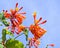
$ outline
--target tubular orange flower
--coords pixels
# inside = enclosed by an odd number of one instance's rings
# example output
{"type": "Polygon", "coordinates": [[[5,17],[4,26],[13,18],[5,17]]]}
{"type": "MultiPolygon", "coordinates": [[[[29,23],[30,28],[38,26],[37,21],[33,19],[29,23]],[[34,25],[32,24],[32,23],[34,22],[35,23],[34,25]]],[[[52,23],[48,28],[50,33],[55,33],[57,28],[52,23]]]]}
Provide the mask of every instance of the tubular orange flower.
{"type": "Polygon", "coordinates": [[[56,45],[54,44],[48,44],[48,46],[50,46],[54,47],[56,45]]]}
{"type": "Polygon", "coordinates": [[[34,19],[34,24],[31,24],[29,28],[29,29],[36,39],[37,39],[43,36],[46,32],[46,30],[40,27],[40,26],[38,25],[43,24],[47,22],[46,20],[41,23],[38,23],[42,20],[42,16],[39,20],[36,20],[36,13],[35,11],[33,15],[34,19]]]}
{"type": "Polygon", "coordinates": [[[40,43],[40,41],[35,39],[36,38],[29,38],[29,48],[31,48],[33,46],[36,48],[38,48],[38,46],[40,43]]]}
{"type": "Polygon", "coordinates": [[[10,13],[7,12],[7,9],[5,12],[3,9],[4,15],[7,19],[8,18],[11,16],[10,13]]]}
{"type": "Polygon", "coordinates": [[[4,14],[5,17],[10,19],[11,23],[11,31],[14,33],[16,29],[14,28],[17,28],[17,32],[21,32],[20,28],[19,30],[20,27],[19,27],[22,23],[23,21],[26,17],[22,15],[27,13],[25,12],[19,13],[19,11],[24,7],[18,8],[18,3],[16,3],[15,10],[11,9],[10,8],[10,13],[7,12],[9,11],[4,11],[3,10],[4,14]]]}
{"type": "Polygon", "coordinates": [[[18,34],[24,30],[25,28],[25,26],[21,25],[18,27],[17,26],[18,30],[16,33],[18,34]]]}

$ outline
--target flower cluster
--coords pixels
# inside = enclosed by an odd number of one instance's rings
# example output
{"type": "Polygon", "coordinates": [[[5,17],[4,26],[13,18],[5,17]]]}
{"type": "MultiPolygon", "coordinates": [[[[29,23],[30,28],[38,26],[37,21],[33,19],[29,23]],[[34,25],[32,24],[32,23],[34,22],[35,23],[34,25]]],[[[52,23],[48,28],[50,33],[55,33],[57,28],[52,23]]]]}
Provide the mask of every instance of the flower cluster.
{"type": "Polygon", "coordinates": [[[34,41],[32,43],[34,44],[35,42],[36,48],[37,48],[37,44],[38,45],[36,42],[37,40],[43,36],[46,32],[47,31],[39,26],[41,24],[43,24],[47,22],[47,20],[42,21],[44,22],[39,23],[42,19],[42,17],[40,17],[38,21],[36,18],[36,12],[33,13],[34,20],[34,24],[31,24],[29,28],[29,29],[34,36],[35,37],[30,40],[34,41]]]}
{"type": "MultiPolygon", "coordinates": [[[[21,24],[23,23],[23,20],[27,17],[24,14],[26,14],[26,12],[20,12],[20,10],[22,10],[23,7],[18,8],[18,3],[16,3],[15,9],[10,9],[10,12],[8,12],[7,10],[5,11],[5,10],[3,10],[3,13],[0,13],[0,20],[3,20],[1,22],[3,22],[3,23],[7,28],[2,30],[2,42],[5,48],[6,47],[6,48],[11,48],[12,47],[12,48],[16,48],[17,45],[17,48],[21,48],[22,45],[22,48],[24,48],[24,46],[23,43],[19,42],[18,40],[15,40],[18,37],[23,34],[26,36],[26,41],[28,41],[28,46],[29,46],[29,48],[31,48],[33,45],[35,48],[38,48],[39,43],[40,44],[40,41],[39,40],[46,33],[46,30],[39,25],[43,24],[47,22],[47,20],[45,20],[41,22],[42,19],[42,17],[39,18],[39,19],[36,19],[36,17],[37,15],[36,15],[36,12],[33,13],[34,23],[29,26],[28,28],[28,27],[21,24]],[[15,37],[13,40],[12,38],[8,39],[8,40],[6,40],[6,36],[8,33],[10,35],[16,33],[18,36],[15,37]],[[32,38],[28,38],[28,33],[30,31],[33,34],[33,37],[32,38]],[[9,22],[11,23],[9,23],[6,21],[6,18],[10,20],[9,22]],[[20,34],[23,31],[23,33],[22,34],[20,34]],[[12,44],[14,45],[12,46],[12,44]],[[18,46],[19,44],[20,46],[18,46]],[[9,31],[11,31],[9,32],[9,31]],[[18,44],[16,45],[16,44],[18,44]],[[10,46],[11,46],[11,47],[10,46]]],[[[55,46],[52,44],[47,46],[55,46]]]]}
{"type": "Polygon", "coordinates": [[[16,32],[18,35],[24,28],[25,27],[21,25],[23,21],[26,17],[22,15],[27,13],[25,12],[19,13],[19,11],[24,7],[18,8],[18,3],[16,3],[16,5],[15,10],[11,9],[10,8],[10,13],[6,10],[5,12],[3,9],[4,15],[5,17],[9,19],[10,19],[11,23],[11,28],[10,26],[11,30],[12,33],[16,32]]]}

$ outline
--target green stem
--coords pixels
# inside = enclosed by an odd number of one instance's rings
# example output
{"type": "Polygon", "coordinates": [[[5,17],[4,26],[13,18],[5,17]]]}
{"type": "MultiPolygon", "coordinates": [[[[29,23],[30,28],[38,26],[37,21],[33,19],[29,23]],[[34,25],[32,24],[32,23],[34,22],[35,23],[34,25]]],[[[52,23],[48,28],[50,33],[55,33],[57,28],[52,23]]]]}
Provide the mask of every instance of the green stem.
{"type": "Polygon", "coordinates": [[[20,34],[13,39],[15,39],[24,34],[23,32],[22,34],[20,34]]]}
{"type": "Polygon", "coordinates": [[[45,47],[48,48],[48,45],[45,47]]]}
{"type": "Polygon", "coordinates": [[[25,48],[28,48],[26,47],[30,44],[26,44],[25,48]]]}

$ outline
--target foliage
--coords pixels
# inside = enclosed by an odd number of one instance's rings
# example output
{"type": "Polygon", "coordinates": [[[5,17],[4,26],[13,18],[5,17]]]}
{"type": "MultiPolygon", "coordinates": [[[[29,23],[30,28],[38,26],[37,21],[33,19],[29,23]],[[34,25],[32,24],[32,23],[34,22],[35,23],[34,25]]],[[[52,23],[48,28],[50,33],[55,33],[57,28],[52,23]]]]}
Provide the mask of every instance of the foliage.
{"type": "Polygon", "coordinates": [[[23,43],[17,40],[13,39],[9,39],[6,41],[6,45],[5,43],[6,48],[24,48],[24,47],[23,43]]]}

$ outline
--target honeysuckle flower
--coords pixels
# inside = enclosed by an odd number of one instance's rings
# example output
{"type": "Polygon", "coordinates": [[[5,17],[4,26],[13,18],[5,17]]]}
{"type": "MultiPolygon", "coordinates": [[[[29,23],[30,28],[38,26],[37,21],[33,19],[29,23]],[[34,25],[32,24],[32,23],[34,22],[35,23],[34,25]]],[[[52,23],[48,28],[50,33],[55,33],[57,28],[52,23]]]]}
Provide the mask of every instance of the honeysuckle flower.
{"type": "Polygon", "coordinates": [[[47,44],[46,48],[50,47],[48,46],[54,47],[56,45],[54,44],[47,44]]]}
{"type": "Polygon", "coordinates": [[[29,40],[29,48],[31,48],[33,46],[36,48],[38,48],[38,46],[40,43],[40,41],[35,39],[36,38],[31,38],[27,39],[29,40]]]}
{"type": "Polygon", "coordinates": [[[56,45],[54,44],[48,44],[48,46],[54,47],[56,45]]]}
{"type": "Polygon", "coordinates": [[[25,27],[26,26],[21,25],[17,28],[16,33],[18,34],[23,31],[24,31],[25,27]]]}
{"type": "Polygon", "coordinates": [[[29,28],[29,29],[36,39],[38,39],[42,37],[46,32],[47,31],[39,26],[41,24],[43,24],[47,22],[47,20],[42,21],[44,22],[39,23],[42,19],[42,17],[40,17],[38,21],[36,18],[36,12],[33,13],[34,20],[34,24],[31,24],[29,28]]]}
{"type": "Polygon", "coordinates": [[[14,33],[17,27],[17,33],[16,31],[17,34],[21,32],[23,30],[19,29],[21,28],[20,24],[21,25],[23,21],[26,17],[22,15],[27,13],[25,12],[19,13],[19,11],[24,7],[18,8],[18,4],[17,2],[14,10],[12,9],[10,9],[10,13],[6,10],[5,12],[3,9],[4,15],[6,18],[10,19],[11,23],[11,32],[14,33]]]}

